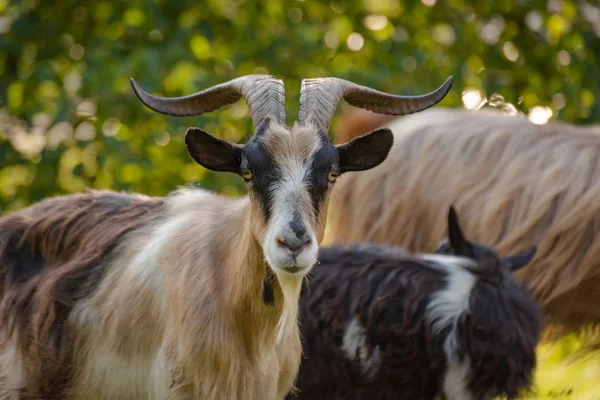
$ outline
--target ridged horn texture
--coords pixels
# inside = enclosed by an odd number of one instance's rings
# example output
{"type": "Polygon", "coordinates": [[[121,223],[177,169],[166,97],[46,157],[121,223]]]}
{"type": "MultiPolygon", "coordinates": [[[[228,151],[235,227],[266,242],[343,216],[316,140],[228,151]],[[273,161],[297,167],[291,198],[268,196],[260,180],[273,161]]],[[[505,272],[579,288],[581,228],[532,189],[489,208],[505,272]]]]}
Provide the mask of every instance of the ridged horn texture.
{"type": "Polygon", "coordinates": [[[443,99],[452,86],[454,77],[450,76],[438,89],[427,94],[416,96],[402,96],[389,94],[342,79],[333,77],[308,79],[302,80],[298,124],[303,125],[310,123],[316,125],[318,129],[328,133],[330,124],[337,107],[338,101],[343,97],[349,104],[381,114],[396,115],[410,114],[424,110],[436,104],[443,99]]]}
{"type": "Polygon", "coordinates": [[[249,108],[254,127],[257,128],[266,117],[285,125],[286,120],[285,109],[285,94],[283,81],[269,75],[246,75],[187,96],[169,98],[153,96],[142,89],[133,78],[130,78],[131,84],[136,95],[146,106],[155,111],[164,114],[178,116],[193,116],[216,110],[224,106],[234,103],[243,97],[249,108]]]}

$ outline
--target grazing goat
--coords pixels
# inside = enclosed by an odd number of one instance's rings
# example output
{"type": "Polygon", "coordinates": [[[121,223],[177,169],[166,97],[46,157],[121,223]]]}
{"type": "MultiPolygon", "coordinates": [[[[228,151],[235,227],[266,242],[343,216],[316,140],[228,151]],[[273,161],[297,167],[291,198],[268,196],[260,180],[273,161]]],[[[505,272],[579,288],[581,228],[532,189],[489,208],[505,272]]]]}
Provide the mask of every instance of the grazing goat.
{"type": "Polygon", "coordinates": [[[288,399],[340,399],[390,400],[394,399],[431,400],[443,394],[447,400],[486,400],[503,394],[511,399],[530,386],[536,359],[535,349],[539,339],[541,327],[541,312],[528,290],[510,274],[527,264],[535,254],[535,247],[521,254],[502,259],[486,246],[464,240],[454,211],[451,207],[448,217],[449,243],[441,244],[437,254],[411,254],[399,249],[382,245],[355,245],[349,248],[338,246],[320,249],[319,260],[304,283],[300,303],[303,356],[297,382],[298,393],[288,395],[288,399]]]}
{"type": "MultiPolygon", "coordinates": [[[[538,246],[536,256],[529,265],[515,275],[526,284],[544,311],[545,321],[575,332],[593,325],[600,327],[600,169],[600,127],[580,127],[558,122],[537,125],[520,116],[508,116],[494,110],[473,111],[446,109],[436,109],[388,122],[389,118],[361,110],[358,114],[368,121],[361,126],[380,127],[385,123],[394,132],[394,144],[387,159],[378,167],[363,174],[349,174],[337,183],[330,200],[336,207],[331,210],[325,244],[346,244],[366,242],[397,246],[413,252],[431,252],[444,235],[445,224],[436,217],[436,211],[454,204],[466,222],[464,229],[473,239],[489,245],[502,255],[519,252],[535,242],[538,246]]],[[[345,119],[353,125],[346,128],[343,120],[339,138],[350,139],[362,131],[354,129],[358,116],[345,119]]]]}
{"type": "Polygon", "coordinates": [[[208,169],[239,174],[247,183],[248,197],[229,198],[198,189],[183,189],[163,198],[98,191],[46,199],[23,210],[0,218],[0,276],[2,281],[0,369],[0,399],[236,399],[265,400],[282,399],[292,388],[300,364],[301,346],[297,322],[298,301],[302,280],[315,262],[325,227],[329,193],[339,174],[370,169],[384,160],[394,140],[389,129],[380,129],[336,147],[328,139],[330,120],[341,97],[357,106],[394,114],[417,112],[438,103],[450,89],[452,78],[436,91],[420,97],[398,97],[335,78],[308,79],[301,84],[299,121],[291,128],[286,127],[284,83],[269,75],[248,75],[178,99],[152,96],[131,80],[136,95],[148,108],[163,114],[180,116],[199,115],[245,98],[255,129],[253,137],[244,145],[227,142],[196,128],[188,129],[185,140],[191,158],[208,169]],[[263,301],[266,271],[272,271],[276,279],[268,280],[270,299],[263,301]]]}

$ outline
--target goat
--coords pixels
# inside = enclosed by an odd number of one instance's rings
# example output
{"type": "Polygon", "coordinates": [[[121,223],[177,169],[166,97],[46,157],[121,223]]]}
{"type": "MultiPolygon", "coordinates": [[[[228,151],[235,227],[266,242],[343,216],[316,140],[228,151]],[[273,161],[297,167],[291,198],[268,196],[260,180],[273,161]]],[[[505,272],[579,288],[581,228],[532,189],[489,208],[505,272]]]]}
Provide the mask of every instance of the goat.
{"type": "Polygon", "coordinates": [[[351,104],[393,114],[417,112],[438,103],[451,87],[452,77],[436,91],[415,98],[387,94],[337,78],[308,79],[302,82],[299,117],[293,128],[286,127],[284,83],[268,75],[243,76],[188,96],[167,99],[148,94],[132,79],[133,90],[142,103],[158,113],[177,116],[200,115],[245,98],[254,126],[254,134],[245,145],[226,142],[198,128],[189,128],[184,139],[191,158],[207,169],[238,174],[245,180],[249,195],[233,199],[203,190],[183,188],[164,198],[100,191],[49,198],[0,219],[0,278],[2,282],[0,366],[0,397],[8,399],[237,399],[280,400],[291,390],[300,364],[301,346],[297,322],[298,301],[302,280],[315,263],[327,216],[329,194],[339,174],[373,168],[385,159],[394,140],[389,129],[380,129],[336,147],[328,139],[329,123],[342,96],[351,104]],[[272,299],[263,300],[267,270],[276,276],[268,282],[272,299]]]}
{"type": "Polygon", "coordinates": [[[355,244],[348,248],[339,245],[321,248],[318,262],[303,285],[300,304],[303,357],[297,381],[297,393],[288,395],[287,399],[359,399],[378,400],[391,399],[432,400],[443,394],[447,400],[486,400],[503,394],[513,400],[519,392],[529,388],[536,363],[535,349],[541,332],[541,311],[527,289],[510,274],[529,262],[536,252],[535,247],[513,257],[501,258],[488,247],[464,239],[454,209],[450,208],[448,219],[449,242],[441,244],[436,254],[407,253],[403,249],[374,244],[355,244]]]}
{"type": "MultiPolygon", "coordinates": [[[[544,311],[546,324],[562,325],[563,330],[576,332],[591,326],[600,326],[600,214],[600,130],[597,126],[579,127],[559,122],[537,125],[520,116],[506,116],[495,110],[472,111],[448,109],[436,109],[388,122],[389,118],[366,112],[356,113],[369,121],[362,124],[374,127],[386,126],[394,132],[394,144],[385,162],[364,174],[349,174],[336,185],[331,198],[336,207],[330,214],[325,244],[349,244],[363,241],[402,247],[408,251],[431,252],[444,235],[445,225],[435,217],[435,212],[453,203],[466,220],[465,229],[474,240],[488,244],[502,254],[516,253],[535,242],[539,246],[536,256],[526,268],[517,272],[517,277],[525,282],[544,311]]],[[[340,137],[349,140],[361,131],[354,130],[355,117],[348,121],[354,126],[339,128],[340,137]]]]}

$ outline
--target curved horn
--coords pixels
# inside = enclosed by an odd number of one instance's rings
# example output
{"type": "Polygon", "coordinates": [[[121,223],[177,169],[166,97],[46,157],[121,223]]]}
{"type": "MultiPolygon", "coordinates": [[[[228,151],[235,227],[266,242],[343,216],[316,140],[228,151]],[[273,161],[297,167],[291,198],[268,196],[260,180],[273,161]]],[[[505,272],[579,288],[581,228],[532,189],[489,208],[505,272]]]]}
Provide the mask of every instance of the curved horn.
{"type": "Polygon", "coordinates": [[[167,98],[154,96],[144,91],[131,77],[130,79],[133,89],[137,96],[146,106],[155,111],[164,114],[178,116],[189,116],[198,115],[215,110],[238,101],[240,97],[244,98],[250,110],[250,114],[255,128],[267,117],[277,122],[285,124],[285,97],[283,81],[269,75],[246,75],[187,96],[167,98]]]}
{"type": "Polygon", "coordinates": [[[370,88],[339,78],[325,78],[303,79],[301,89],[298,123],[304,125],[309,122],[315,124],[317,128],[327,133],[329,129],[330,123],[337,106],[339,99],[343,97],[349,104],[382,114],[397,115],[410,114],[424,110],[436,104],[443,99],[450,89],[454,78],[450,76],[438,89],[427,94],[418,96],[405,96],[393,95],[370,88]]]}

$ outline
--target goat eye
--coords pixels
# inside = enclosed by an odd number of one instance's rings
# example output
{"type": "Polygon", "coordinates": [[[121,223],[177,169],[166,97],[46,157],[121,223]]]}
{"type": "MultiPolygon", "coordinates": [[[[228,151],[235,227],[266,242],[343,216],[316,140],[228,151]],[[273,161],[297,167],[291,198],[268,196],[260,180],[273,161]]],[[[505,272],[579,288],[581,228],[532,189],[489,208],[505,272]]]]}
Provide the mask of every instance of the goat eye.
{"type": "Polygon", "coordinates": [[[247,169],[243,169],[241,172],[242,177],[247,181],[251,179],[252,179],[253,175],[251,171],[247,169]]]}
{"type": "Polygon", "coordinates": [[[331,182],[335,182],[338,176],[338,173],[331,171],[328,175],[328,181],[331,182]]]}

